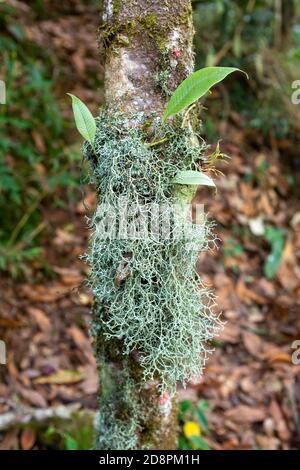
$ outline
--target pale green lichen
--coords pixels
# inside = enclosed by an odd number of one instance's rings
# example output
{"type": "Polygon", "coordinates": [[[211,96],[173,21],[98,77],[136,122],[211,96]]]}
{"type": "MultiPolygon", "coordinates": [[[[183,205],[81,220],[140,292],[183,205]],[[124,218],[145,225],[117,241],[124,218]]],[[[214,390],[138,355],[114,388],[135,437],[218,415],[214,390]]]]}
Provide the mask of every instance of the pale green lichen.
{"type": "Polygon", "coordinates": [[[155,82],[158,87],[162,92],[165,96],[171,96],[171,90],[169,89],[169,85],[168,85],[171,74],[170,70],[166,69],[156,73],[155,78],[155,82]]]}
{"type": "MultiPolygon", "coordinates": [[[[122,341],[124,357],[137,350],[145,379],[157,379],[161,390],[175,391],[177,381],[184,382],[200,375],[210,350],[208,344],[222,325],[212,311],[215,303],[213,294],[203,285],[195,269],[198,253],[207,250],[212,237],[210,224],[205,220],[199,225],[188,226],[185,239],[176,237],[177,225],[171,226],[172,236],[166,239],[147,238],[143,239],[133,237],[129,239],[102,238],[96,230],[97,224],[107,215],[101,205],[91,223],[94,232],[86,258],[91,267],[90,284],[98,304],[94,311],[94,333],[103,335],[106,342],[114,338],[122,341]],[[120,282],[115,283],[121,265],[123,274],[120,282]]],[[[144,129],[145,119],[143,114],[125,116],[120,113],[111,114],[103,110],[97,121],[97,131],[93,150],[87,142],[84,146],[84,154],[91,164],[91,177],[96,186],[100,202],[116,208],[123,197],[127,202],[145,206],[150,204],[167,205],[177,202],[172,179],[179,170],[195,169],[202,157],[205,145],[198,147],[191,145],[191,131],[165,125],[162,131],[166,139],[162,145],[148,147],[149,137],[144,129]]],[[[134,423],[125,430],[127,438],[133,428],[134,423]]],[[[112,413],[110,405],[103,410],[112,413]]]]}

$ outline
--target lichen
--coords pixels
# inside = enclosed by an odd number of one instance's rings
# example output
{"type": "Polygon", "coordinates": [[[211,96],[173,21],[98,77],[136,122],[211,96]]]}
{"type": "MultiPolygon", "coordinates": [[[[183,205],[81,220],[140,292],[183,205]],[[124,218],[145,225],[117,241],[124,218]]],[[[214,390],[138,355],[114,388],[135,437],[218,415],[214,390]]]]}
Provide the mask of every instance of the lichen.
{"type": "Polygon", "coordinates": [[[168,85],[171,74],[171,72],[167,69],[163,70],[162,70],[156,73],[155,78],[155,82],[158,87],[166,97],[171,95],[171,90],[169,89],[169,85],[168,85]]]}
{"type": "MultiPolygon", "coordinates": [[[[132,352],[138,352],[144,380],[157,380],[161,391],[175,392],[177,380],[185,384],[189,379],[200,376],[210,350],[208,344],[222,325],[213,311],[215,302],[213,295],[202,283],[195,269],[198,253],[207,250],[213,237],[210,223],[204,218],[201,224],[187,224],[185,214],[180,222],[186,230],[183,238],[176,236],[178,225],[172,220],[170,228],[172,235],[166,238],[153,236],[141,237],[133,234],[128,238],[104,236],[98,232],[99,225],[108,216],[106,207],[118,210],[121,201],[147,209],[151,203],[161,207],[177,205],[178,199],[172,179],[179,170],[196,169],[204,156],[205,144],[199,146],[191,145],[191,129],[173,125],[159,126],[164,138],[163,144],[149,146],[149,136],[145,128],[145,118],[142,113],[126,116],[118,112],[112,113],[104,110],[97,120],[97,130],[93,148],[86,142],[83,151],[91,166],[91,178],[96,186],[101,204],[91,222],[93,232],[89,251],[85,257],[92,268],[89,283],[95,296],[97,304],[93,315],[94,331],[103,335],[104,341],[121,340],[124,356],[129,357],[132,352]]],[[[120,223],[120,214],[116,223],[120,223]]],[[[111,414],[111,407],[107,405],[111,414]]]]}

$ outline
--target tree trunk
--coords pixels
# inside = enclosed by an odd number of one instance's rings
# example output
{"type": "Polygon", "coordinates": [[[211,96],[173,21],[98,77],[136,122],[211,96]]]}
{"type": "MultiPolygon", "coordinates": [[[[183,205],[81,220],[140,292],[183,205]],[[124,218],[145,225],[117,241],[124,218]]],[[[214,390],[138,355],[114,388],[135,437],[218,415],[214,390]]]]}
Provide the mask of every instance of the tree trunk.
{"type": "MultiPolygon", "coordinates": [[[[120,111],[126,114],[142,112],[145,119],[150,116],[152,120],[157,116],[161,116],[169,94],[193,70],[193,57],[192,46],[193,32],[191,0],[104,0],[103,11],[103,21],[99,31],[99,42],[101,51],[105,54],[105,82],[106,104],[109,112],[120,111]]],[[[98,325],[99,319],[97,301],[94,308],[94,332],[96,352],[98,358],[100,374],[99,410],[95,448],[101,449],[177,449],[177,411],[176,400],[166,392],[160,394],[157,387],[159,380],[147,381],[143,380],[143,368],[139,362],[139,353],[132,353],[128,356],[124,355],[123,339],[108,339],[98,325]]],[[[135,121],[125,123],[127,127],[139,125],[135,121]]]]}

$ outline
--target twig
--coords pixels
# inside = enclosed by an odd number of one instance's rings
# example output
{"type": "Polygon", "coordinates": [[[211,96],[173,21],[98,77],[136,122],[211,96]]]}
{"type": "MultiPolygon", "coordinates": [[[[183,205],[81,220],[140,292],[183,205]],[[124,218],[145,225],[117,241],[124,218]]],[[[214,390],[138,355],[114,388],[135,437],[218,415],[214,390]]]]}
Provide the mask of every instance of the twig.
{"type": "Polygon", "coordinates": [[[175,133],[173,134],[172,134],[159,140],[159,141],[152,142],[148,144],[148,147],[151,147],[156,146],[163,143],[168,140],[172,137],[176,135],[175,133]]]}
{"type": "Polygon", "coordinates": [[[18,410],[5,413],[0,416],[0,432],[16,426],[21,425],[25,425],[29,423],[39,423],[47,421],[52,419],[57,418],[64,420],[68,420],[72,418],[72,414],[82,406],[78,403],[67,406],[60,405],[56,407],[50,408],[40,408],[36,409],[25,407],[18,408],[18,410]]]}

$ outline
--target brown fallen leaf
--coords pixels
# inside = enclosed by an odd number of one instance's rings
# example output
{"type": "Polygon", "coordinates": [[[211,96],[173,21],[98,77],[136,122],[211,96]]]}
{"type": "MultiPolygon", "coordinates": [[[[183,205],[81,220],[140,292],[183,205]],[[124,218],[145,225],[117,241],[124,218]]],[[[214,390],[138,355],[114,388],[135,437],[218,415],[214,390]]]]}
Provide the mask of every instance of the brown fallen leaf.
{"type": "Polygon", "coordinates": [[[92,295],[89,295],[85,293],[80,293],[78,297],[79,301],[81,305],[91,305],[92,303],[93,299],[92,295]]]}
{"type": "Polygon", "coordinates": [[[37,132],[34,130],[33,129],[31,133],[34,141],[35,146],[39,153],[45,153],[46,149],[45,143],[42,136],[37,132]]]}
{"type": "Polygon", "coordinates": [[[7,432],[3,438],[0,443],[0,451],[5,450],[12,450],[15,446],[17,442],[18,429],[12,429],[7,432]]]}
{"type": "Polygon", "coordinates": [[[72,384],[77,383],[83,380],[84,376],[84,375],[83,371],[75,370],[60,370],[55,373],[48,376],[43,377],[39,377],[33,381],[37,384],[43,385],[46,384],[58,384],[56,385],[65,384],[72,384]]]}
{"type": "Polygon", "coordinates": [[[75,326],[71,326],[73,327],[68,328],[67,332],[71,335],[72,338],[75,343],[79,348],[84,349],[87,347],[87,342],[89,345],[89,342],[86,336],[82,330],[75,326]]]}
{"type": "Polygon", "coordinates": [[[96,193],[94,192],[90,192],[85,195],[84,200],[80,201],[77,206],[76,208],[76,212],[80,214],[84,214],[86,213],[93,208],[95,208],[96,204],[96,193]]]}
{"type": "Polygon", "coordinates": [[[272,298],[276,296],[276,289],[273,283],[264,278],[260,278],[257,282],[258,292],[263,295],[263,296],[268,298],[272,298]]]}
{"type": "Polygon", "coordinates": [[[259,422],[264,420],[266,416],[266,411],[262,408],[254,408],[249,406],[243,405],[239,405],[236,407],[225,411],[225,417],[237,423],[252,423],[259,422]]]}
{"type": "Polygon", "coordinates": [[[34,429],[30,428],[25,428],[22,432],[20,440],[20,442],[22,450],[30,450],[34,445],[36,441],[36,433],[34,429]]]}
{"type": "Polygon", "coordinates": [[[57,246],[64,246],[67,244],[80,244],[81,241],[79,237],[76,236],[68,231],[64,231],[60,229],[56,229],[56,236],[53,241],[53,243],[57,246]]]}
{"type": "Polygon", "coordinates": [[[54,271],[60,275],[63,283],[66,285],[78,285],[82,283],[83,279],[83,275],[78,270],[69,268],[53,267],[54,271]]]}
{"type": "Polygon", "coordinates": [[[49,318],[48,317],[42,310],[35,307],[28,307],[27,310],[28,312],[33,318],[41,330],[42,331],[46,333],[49,333],[51,329],[51,323],[49,318]]]}
{"type": "Polygon", "coordinates": [[[38,302],[50,302],[55,301],[61,298],[70,293],[70,288],[58,283],[54,283],[50,285],[35,285],[33,289],[31,285],[25,285],[21,286],[21,292],[23,296],[31,300],[38,302]]]}
{"type": "Polygon", "coordinates": [[[97,369],[96,367],[90,364],[88,364],[84,369],[84,381],[80,384],[80,388],[82,389],[84,393],[88,395],[96,393],[98,389],[99,383],[99,378],[98,374],[97,369]]]}
{"type": "Polygon", "coordinates": [[[21,328],[25,326],[26,326],[26,322],[22,320],[13,319],[5,318],[0,318],[0,328],[15,329],[21,328]]]}
{"type": "Polygon", "coordinates": [[[229,439],[223,442],[221,450],[233,450],[238,448],[239,444],[239,442],[237,438],[235,437],[230,439],[229,439]]]}
{"type": "Polygon", "coordinates": [[[277,438],[259,434],[254,437],[259,448],[263,450],[278,450],[280,446],[280,442],[277,438]]]}
{"type": "Polygon", "coordinates": [[[8,353],[7,362],[7,367],[10,377],[17,379],[19,378],[19,372],[15,364],[13,351],[8,353]]]}
{"type": "Polygon", "coordinates": [[[86,66],[86,62],[83,55],[84,54],[82,50],[78,50],[80,51],[77,51],[70,57],[71,61],[75,67],[77,71],[80,76],[84,77],[85,70],[86,66]]]}
{"type": "Polygon", "coordinates": [[[282,362],[291,364],[291,356],[287,353],[274,344],[266,341],[265,343],[264,341],[263,359],[269,362],[270,364],[278,362],[282,362]]]}
{"type": "Polygon", "coordinates": [[[280,439],[283,441],[287,441],[291,438],[291,434],[287,426],[284,416],[280,407],[275,399],[273,399],[270,405],[269,410],[270,413],[274,420],[276,430],[280,439]]]}
{"type": "Polygon", "coordinates": [[[211,437],[205,436],[205,440],[213,450],[222,450],[222,446],[212,439],[211,437]]]}
{"type": "Polygon", "coordinates": [[[75,326],[71,326],[67,331],[70,335],[78,348],[82,351],[89,362],[90,363],[94,365],[95,364],[95,360],[91,343],[90,339],[86,336],[82,330],[75,326]]]}
{"type": "Polygon", "coordinates": [[[256,358],[261,358],[262,356],[264,342],[263,341],[259,336],[252,332],[248,331],[243,331],[242,334],[244,345],[246,349],[250,354],[256,358]]]}
{"type": "Polygon", "coordinates": [[[286,291],[290,293],[295,289],[296,289],[299,284],[299,280],[294,274],[294,266],[291,265],[287,263],[281,263],[276,273],[276,276],[286,291]]]}
{"type": "Polygon", "coordinates": [[[273,363],[281,362],[291,364],[291,355],[283,351],[279,351],[279,349],[277,352],[275,351],[267,357],[268,361],[272,364],[273,363]]]}
{"type": "Polygon", "coordinates": [[[253,378],[248,376],[243,378],[242,378],[239,383],[242,390],[248,394],[254,394],[252,393],[256,390],[256,386],[252,379],[253,378]]]}
{"type": "Polygon", "coordinates": [[[262,296],[256,293],[253,289],[249,289],[243,281],[242,279],[239,279],[236,286],[236,292],[239,298],[244,302],[250,303],[254,302],[260,305],[264,305],[264,304],[268,303],[268,300],[262,296]]]}
{"type": "Polygon", "coordinates": [[[47,402],[45,398],[38,392],[34,390],[26,389],[22,387],[17,387],[18,390],[22,397],[31,404],[37,407],[43,408],[47,407],[47,402]]]}
{"type": "Polygon", "coordinates": [[[7,386],[5,384],[1,383],[0,384],[0,397],[3,398],[8,396],[8,390],[9,390],[7,386]]]}
{"type": "Polygon", "coordinates": [[[227,323],[224,328],[220,333],[217,339],[221,341],[227,342],[233,344],[235,344],[239,342],[240,336],[241,331],[239,326],[233,324],[227,323]]]}

